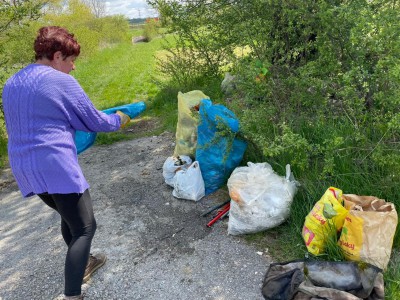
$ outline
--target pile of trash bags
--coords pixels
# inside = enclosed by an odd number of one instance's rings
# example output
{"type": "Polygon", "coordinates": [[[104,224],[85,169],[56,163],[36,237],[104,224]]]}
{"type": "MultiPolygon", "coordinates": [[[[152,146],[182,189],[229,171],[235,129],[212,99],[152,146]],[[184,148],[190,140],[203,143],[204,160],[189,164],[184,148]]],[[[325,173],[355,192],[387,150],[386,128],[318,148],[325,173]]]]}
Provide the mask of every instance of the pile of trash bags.
{"type": "Polygon", "coordinates": [[[165,182],[174,188],[173,195],[178,198],[196,201],[218,189],[227,182],[230,198],[228,233],[234,235],[253,233],[265,230],[279,225],[287,219],[290,213],[290,208],[299,183],[294,178],[289,165],[286,166],[286,176],[278,176],[268,163],[254,163],[248,162],[247,166],[239,167],[247,146],[246,142],[236,138],[240,128],[239,122],[234,113],[221,104],[213,104],[209,97],[199,91],[192,91],[185,94],[178,93],[178,120],[176,134],[176,144],[173,156],[167,158],[163,166],[163,174],[165,182]]]}
{"type": "Polygon", "coordinates": [[[227,180],[234,169],[240,164],[247,146],[246,142],[235,137],[239,131],[239,122],[234,113],[224,106],[219,104],[213,104],[209,97],[197,90],[183,94],[179,91],[178,98],[178,120],[176,134],[176,144],[173,156],[166,159],[163,168],[163,174],[166,183],[174,187],[173,195],[178,198],[197,201],[220,188],[227,180]],[[182,159],[186,162],[180,166],[172,173],[171,165],[182,159]]]}
{"type": "MultiPolygon", "coordinates": [[[[299,185],[291,171],[290,164],[286,165],[286,175],[279,176],[267,162],[257,163],[248,162],[246,166],[240,166],[247,144],[237,137],[240,128],[239,122],[234,113],[222,105],[213,104],[209,97],[197,90],[184,94],[178,93],[178,120],[174,155],[166,159],[163,168],[163,175],[166,183],[174,188],[173,195],[178,198],[196,201],[220,188],[223,184],[227,183],[230,198],[226,210],[229,210],[228,234],[239,235],[259,232],[278,226],[288,219],[292,203],[299,185]]],[[[329,187],[306,217],[301,233],[308,251],[315,256],[324,255],[328,240],[332,241],[332,234],[336,239],[337,245],[341,248],[347,261],[335,262],[301,260],[284,263],[271,264],[265,277],[262,291],[264,299],[384,299],[383,279],[382,270],[385,270],[389,261],[398,219],[394,204],[376,197],[345,194],[338,188],[329,187]]]]}

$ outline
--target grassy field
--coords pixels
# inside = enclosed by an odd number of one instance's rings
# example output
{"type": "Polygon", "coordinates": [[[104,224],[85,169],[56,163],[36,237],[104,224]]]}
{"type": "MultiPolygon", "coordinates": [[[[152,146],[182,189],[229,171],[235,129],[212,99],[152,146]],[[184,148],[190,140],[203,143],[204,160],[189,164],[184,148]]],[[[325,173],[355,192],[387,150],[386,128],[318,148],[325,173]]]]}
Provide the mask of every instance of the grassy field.
{"type": "Polygon", "coordinates": [[[104,109],[114,105],[118,105],[138,101],[145,101],[156,95],[159,90],[157,85],[154,80],[155,63],[153,56],[160,47],[160,40],[153,40],[153,42],[144,44],[120,44],[104,49],[96,56],[84,61],[78,61],[76,70],[73,74],[81,84],[92,100],[99,109],[104,109]]]}
{"type": "MultiPolygon", "coordinates": [[[[127,43],[114,45],[103,49],[95,55],[87,59],[76,60],[76,70],[71,73],[80,83],[96,107],[101,110],[112,107],[139,101],[144,101],[147,106],[147,110],[139,117],[148,120],[155,118],[161,119],[161,128],[157,128],[158,132],[165,129],[173,130],[176,123],[176,114],[172,112],[176,109],[177,91],[175,90],[167,92],[164,86],[166,82],[166,78],[162,78],[158,71],[156,57],[162,55],[165,42],[161,37],[152,40],[148,43],[136,43],[138,44],[127,43]],[[163,107],[153,105],[155,100],[159,103],[164,103],[163,107]],[[166,117],[159,118],[164,111],[167,110],[166,117]]],[[[134,138],[134,135],[127,135],[120,132],[115,133],[99,134],[96,143],[101,144],[108,144],[120,140],[134,138]]],[[[132,36],[141,35],[140,30],[132,30],[132,36]]],[[[148,136],[154,134],[154,132],[148,132],[148,136]]]]}

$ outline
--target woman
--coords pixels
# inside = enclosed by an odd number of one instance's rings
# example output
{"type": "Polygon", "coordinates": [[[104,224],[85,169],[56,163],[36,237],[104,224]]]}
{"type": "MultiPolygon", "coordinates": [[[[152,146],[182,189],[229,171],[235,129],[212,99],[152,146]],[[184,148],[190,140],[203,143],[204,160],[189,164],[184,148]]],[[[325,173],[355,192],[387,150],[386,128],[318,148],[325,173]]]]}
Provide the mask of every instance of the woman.
{"type": "Polygon", "coordinates": [[[96,222],[93,214],[91,197],[88,190],[89,186],[78,163],[77,152],[74,141],[75,131],[102,132],[116,131],[130,121],[129,117],[121,112],[109,115],[97,110],[76,80],[68,74],[75,69],[74,62],[80,52],[80,46],[72,34],[63,28],[54,26],[40,28],[34,44],[36,62],[19,71],[6,82],[2,95],[8,140],[8,152],[10,165],[19,187],[24,197],[37,195],[49,206],[61,215],[61,229],[63,238],[68,247],[65,264],[65,299],[82,299],[81,286],[83,280],[87,280],[93,272],[104,264],[106,260],[105,255],[90,256],[91,243],[96,229],[96,222]]]}

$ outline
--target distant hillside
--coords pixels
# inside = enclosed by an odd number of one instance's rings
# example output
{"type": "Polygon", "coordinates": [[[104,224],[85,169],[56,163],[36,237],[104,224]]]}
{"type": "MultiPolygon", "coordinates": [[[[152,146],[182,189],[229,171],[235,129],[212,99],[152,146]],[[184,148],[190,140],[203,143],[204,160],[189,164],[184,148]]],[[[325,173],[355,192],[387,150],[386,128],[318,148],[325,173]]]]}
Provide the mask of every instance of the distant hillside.
{"type": "Polygon", "coordinates": [[[131,18],[133,19],[129,19],[129,23],[132,24],[144,24],[146,20],[146,18],[131,18]]]}

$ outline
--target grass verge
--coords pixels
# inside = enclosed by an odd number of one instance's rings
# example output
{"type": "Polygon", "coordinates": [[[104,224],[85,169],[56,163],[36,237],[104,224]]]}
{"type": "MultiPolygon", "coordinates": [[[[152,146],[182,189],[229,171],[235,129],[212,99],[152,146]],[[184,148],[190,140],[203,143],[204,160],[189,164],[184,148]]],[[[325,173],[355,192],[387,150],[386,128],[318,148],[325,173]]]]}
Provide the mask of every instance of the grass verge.
{"type": "MultiPolygon", "coordinates": [[[[119,44],[103,49],[91,57],[77,61],[76,69],[72,74],[79,82],[96,107],[101,110],[116,106],[139,101],[144,101],[147,106],[146,111],[130,123],[128,127],[120,131],[111,133],[99,133],[96,139],[96,144],[110,144],[118,141],[135,138],[147,135],[154,135],[160,133],[164,130],[174,130],[174,111],[176,107],[176,94],[162,92],[164,79],[158,74],[156,58],[157,54],[162,52],[164,41],[160,38],[153,38],[151,42],[134,44],[130,43],[119,44]],[[163,109],[169,111],[160,122],[161,113],[154,110],[154,99],[162,103],[163,109]],[[142,129],[139,131],[135,130],[138,125],[142,129]],[[164,103],[172,103],[169,108],[164,103]],[[154,124],[158,124],[158,128],[154,128],[154,124]],[[153,124],[146,126],[142,124],[153,124]]],[[[140,35],[139,31],[133,30],[132,36],[140,35]]]]}

